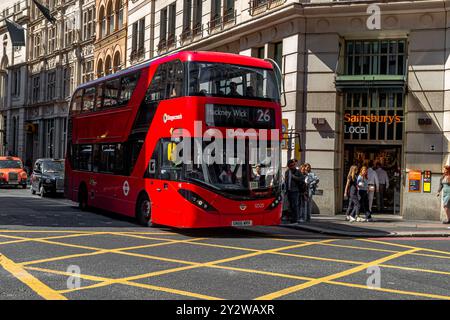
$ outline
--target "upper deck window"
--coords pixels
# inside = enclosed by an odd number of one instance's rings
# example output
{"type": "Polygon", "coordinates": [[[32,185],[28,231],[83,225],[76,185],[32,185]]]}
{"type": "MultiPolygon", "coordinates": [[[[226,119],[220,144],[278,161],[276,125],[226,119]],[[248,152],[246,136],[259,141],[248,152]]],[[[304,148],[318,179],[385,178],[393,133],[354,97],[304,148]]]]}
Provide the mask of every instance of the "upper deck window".
{"type": "Polygon", "coordinates": [[[90,86],[84,89],[78,89],[74,95],[72,102],[71,114],[74,114],[82,112],[87,112],[98,111],[107,108],[126,106],[130,100],[138,82],[140,76],[140,72],[136,72],[134,73],[128,74],[121,77],[116,77],[102,82],[98,82],[96,85],[90,86]]]}
{"type": "Polygon", "coordinates": [[[219,63],[190,62],[188,65],[188,86],[189,84],[188,94],[196,96],[207,96],[237,98],[250,99],[262,99],[272,101],[279,101],[279,91],[275,75],[273,70],[236,65],[219,63]]]}

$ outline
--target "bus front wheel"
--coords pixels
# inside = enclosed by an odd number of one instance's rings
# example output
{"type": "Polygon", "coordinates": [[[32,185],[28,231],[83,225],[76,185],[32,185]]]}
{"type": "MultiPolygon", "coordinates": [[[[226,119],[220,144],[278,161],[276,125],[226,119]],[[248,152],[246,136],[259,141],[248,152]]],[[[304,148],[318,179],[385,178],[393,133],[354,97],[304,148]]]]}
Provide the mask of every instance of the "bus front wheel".
{"type": "Polygon", "coordinates": [[[152,226],[151,217],[151,202],[149,198],[146,194],[141,194],[138,199],[136,206],[136,218],[139,224],[144,226],[148,226],[150,227],[152,226]]]}
{"type": "Polygon", "coordinates": [[[86,211],[88,208],[88,195],[86,187],[83,185],[81,185],[78,194],[78,201],[79,209],[83,211],[86,211]]]}

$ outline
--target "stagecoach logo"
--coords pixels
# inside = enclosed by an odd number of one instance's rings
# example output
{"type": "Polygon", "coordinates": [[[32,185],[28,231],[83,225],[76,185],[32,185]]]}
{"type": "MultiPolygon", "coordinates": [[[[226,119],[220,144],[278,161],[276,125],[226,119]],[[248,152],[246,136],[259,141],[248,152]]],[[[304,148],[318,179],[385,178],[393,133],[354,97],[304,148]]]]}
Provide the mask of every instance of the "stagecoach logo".
{"type": "Polygon", "coordinates": [[[176,115],[170,116],[172,115],[164,114],[163,117],[163,122],[166,123],[169,121],[180,120],[182,119],[182,114],[176,115]]]}
{"type": "Polygon", "coordinates": [[[240,210],[244,211],[245,209],[246,211],[247,206],[246,205],[242,203],[241,205],[240,203],[240,210]]]}
{"type": "Polygon", "coordinates": [[[128,196],[130,189],[130,187],[128,181],[125,181],[123,185],[123,192],[125,196],[128,196]]]}

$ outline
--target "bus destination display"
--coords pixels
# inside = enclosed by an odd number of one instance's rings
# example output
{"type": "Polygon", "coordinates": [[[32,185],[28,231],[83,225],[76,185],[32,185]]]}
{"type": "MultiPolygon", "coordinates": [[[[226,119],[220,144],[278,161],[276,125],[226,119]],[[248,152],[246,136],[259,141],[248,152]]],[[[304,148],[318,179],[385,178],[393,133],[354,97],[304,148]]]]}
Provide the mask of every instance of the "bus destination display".
{"type": "Polygon", "coordinates": [[[205,107],[205,121],[208,126],[225,127],[256,128],[254,129],[269,129],[274,128],[275,124],[274,110],[269,108],[265,108],[241,106],[235,106],[212,104],[207,104],[205,107]]]}

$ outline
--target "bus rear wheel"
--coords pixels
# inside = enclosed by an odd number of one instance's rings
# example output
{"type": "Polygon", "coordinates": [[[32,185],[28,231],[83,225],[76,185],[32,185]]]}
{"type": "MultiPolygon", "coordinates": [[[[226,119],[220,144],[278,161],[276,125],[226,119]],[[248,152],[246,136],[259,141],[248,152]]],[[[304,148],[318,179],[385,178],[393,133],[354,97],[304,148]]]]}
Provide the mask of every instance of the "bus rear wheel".
{"type": "Polygon", "coordinates": [[[149,198],[146,194],[141,194],[138,199],[137,203],[136,204],[136,216],[137,222],[141,225],[150,227],[152,226],[151,217],[151,202],[149,198]]]}
{"type": "Polygon", "coordinates": [[[88,195],[86,187],[83,185],[81,185],[78,194],[78,205],[80,210],[85,211],[88,209],[88,195]]]}

